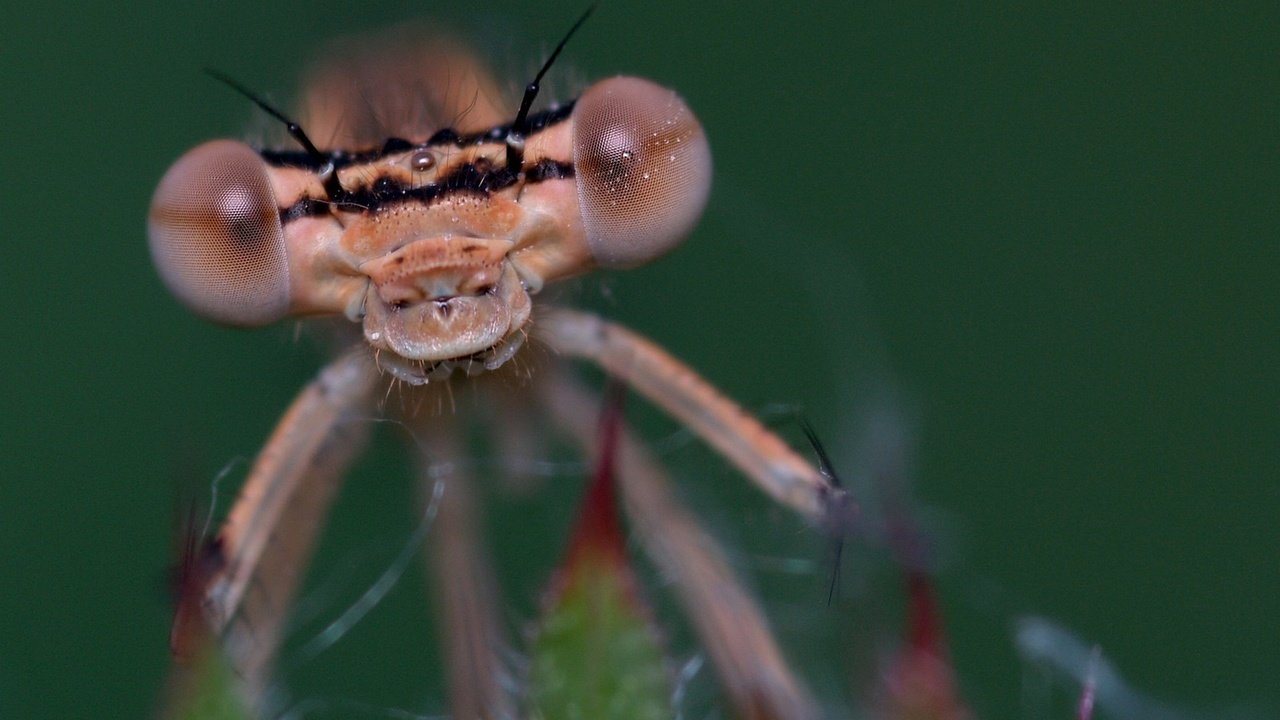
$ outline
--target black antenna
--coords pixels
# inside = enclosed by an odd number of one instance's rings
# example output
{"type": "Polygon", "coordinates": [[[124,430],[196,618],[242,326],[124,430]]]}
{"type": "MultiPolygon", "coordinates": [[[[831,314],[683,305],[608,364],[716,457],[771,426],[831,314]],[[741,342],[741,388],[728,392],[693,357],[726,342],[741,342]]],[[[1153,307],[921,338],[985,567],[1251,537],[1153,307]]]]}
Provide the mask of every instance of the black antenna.
{"type": "Polygon", "coordinates": [[[522,171],[525,136],[528,130],[527,121],[530,109],[540,89],[540,82],[571,38],[594,11],[597,6],[593,3],[577,20],[560,42],[531,82],[526,85],[519,110],[506,137],[507,152],[506,152],[508,169],[518,174],[522,171]]]}
{"type": "Polygon", "coordinates": [[[265,112],[286,125],[287,132],[301,145],[306,153],[320,169],[319,171],[326,193],[331,201],[339,204],[347,195],[338,178],[331,157],[316,147],[298,123],[282,113],[239,82],[216,70],[205,67],[204,72],[219,81],[225,84],[248,99],[265,112]]]}

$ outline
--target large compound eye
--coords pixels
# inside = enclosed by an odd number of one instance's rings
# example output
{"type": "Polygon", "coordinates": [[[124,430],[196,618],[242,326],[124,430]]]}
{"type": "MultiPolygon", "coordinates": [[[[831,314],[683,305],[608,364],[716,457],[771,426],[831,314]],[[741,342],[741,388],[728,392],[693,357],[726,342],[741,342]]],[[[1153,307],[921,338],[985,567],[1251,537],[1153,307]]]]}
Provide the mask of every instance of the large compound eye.
{"type": "Polygon", "coordinates": [[[236,141],[216,140],[197,147],[180,158],[163,177],[152,199],[148,227],[150,249],[155,266],[168,289],[191,310],[216,322],[242,326],[264,325],[281,318],[289,308],[289,279],[284,239],[276,201],[261,157],[249,147],[236,141]]]}
{"type": "Polygon", "coordinates": [[[596,83],[577,101],[573,113],[574,160],[580,206],[591,254],[602,267],[625,268],[643,264],[674,248],[692,228],[702,213],[710,188],[711,164],[709,147],[700,123],[678,95],[647,80],[629,77],[616,77],[596,83]]]}

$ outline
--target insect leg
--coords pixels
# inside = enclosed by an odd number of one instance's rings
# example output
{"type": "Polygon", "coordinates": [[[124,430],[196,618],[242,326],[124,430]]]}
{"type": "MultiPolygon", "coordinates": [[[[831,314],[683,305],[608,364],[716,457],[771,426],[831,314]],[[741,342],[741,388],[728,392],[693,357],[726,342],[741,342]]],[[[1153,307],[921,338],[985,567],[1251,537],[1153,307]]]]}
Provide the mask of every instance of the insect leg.
{"type": "Polygon", "coordinates": [[[512,688],[516,686],[504,660],[506,644],[498,609],[497,587],[481,532],[482,525],[474,494],[474,479],[465,469],[465,445],[460,442],[451,416],[423,416],[414,420],[413,435],[421,455],[421,484],[424,505],[438,497],[439,511],[429,543],[428,569],[436,596],[445,643],[445,664],[448,670],[451,717],[484,720],[504,720],[517,717],[512,688]]]}
{"type": "MultiPolygon", "coordinates": [[[[664,470],[624,426],[621,431],[616,469],[624,507],[631,528],[637,533],[647,553],[664,577],[670,578],[701,643],[715,667],[739,717],[797,720],[817,717],[817,708],[803,684],[790,670],[760,608],[738,580],[715,539],[705,532],[677,499],[664,470]]],[[[597,397],[563,372],[549,372],[550,377],[541,387],[542,399],[556,423],[568,436],[595,455],[597,397]]]]}
{"type": "Polygon", "coordinates": [[[562,355],[591,360],[679,420],[734,464],[770,496],[823,527],[838,526],[836,520],[849,503],[845,493],[770,430],[675,357],[651,341],[627,329],[592,314],[556,308],[538,315],[533,334],[562,355]]]}
{"type": "Polygon", "coordinates": [[[245,484],[219,532],[217,542],[225,564],[211,576],[205,591],[205,609],[211,629],[221,636],[231,665],[242,680],[250,707],[258,706],[266,686],[285,620],[320,528],[352,459],[363,446],[368,434],[368,423],[354,421],[371,409],[378,375],[366,349],[358,347],[333,361],[298,395],[255,460],[245,484]]]}

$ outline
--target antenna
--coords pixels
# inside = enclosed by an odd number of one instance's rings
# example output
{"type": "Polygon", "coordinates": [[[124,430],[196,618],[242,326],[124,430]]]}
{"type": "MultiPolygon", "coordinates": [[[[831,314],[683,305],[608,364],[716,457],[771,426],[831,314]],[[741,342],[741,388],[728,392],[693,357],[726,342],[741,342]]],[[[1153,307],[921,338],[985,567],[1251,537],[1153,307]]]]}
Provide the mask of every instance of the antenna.
{"type": "Polygon", "coordinates": [[[578,19],[562,39],[530,83],[526,85],[523,97],[517,114],[506,137],[507,152],[506,153],[508,169],[518,174],[522,172],[525,135],[528,129],[527,122],[530,109],[540,89],[540,82],[571,38],[595,10],[596,5],[592,4],[578,19]]]}
{"type": "Polygon", "coordinates": [[[228,86],[251,101],[266,113],[285,124],[287,131],[303,148],[306,153],[320,168],[319,173],[322,179],[325,191],[331,201],[340,204],[347,195],[340,183],[331,157],[316,147],[299,124],[278,110],[239,82],[216,70],[209,68],[204,68],[205,73],[228,86]]]}

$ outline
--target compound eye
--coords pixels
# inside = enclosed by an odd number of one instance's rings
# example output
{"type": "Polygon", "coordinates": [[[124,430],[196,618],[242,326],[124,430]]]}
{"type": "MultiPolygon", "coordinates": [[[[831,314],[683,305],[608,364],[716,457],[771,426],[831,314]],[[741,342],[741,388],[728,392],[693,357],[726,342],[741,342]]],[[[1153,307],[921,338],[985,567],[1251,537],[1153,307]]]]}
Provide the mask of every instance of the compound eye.
{"type": "Polygon", "coordinates": [[[707,201],[712,173],[709,147],[699,121],[678,94],[641,78],[616,77],[596,83],[577,101],[573,113],[574,161],[580,207],[591,252],[598,264],[612,269],[641,265],[673,249],[695,225],[707,201]]]}
{"type": "Polygon", "coordinates": [[[149,242],[153,261],[167,288],[191,310],[211,320],[230,325],[248,326],[265,325],[281,318],[289,308],[289,278],[284,237],[274,196],[261,156],[244,144],[228,140],[215,140],[198,146],[181,157],[166,173],[152,197],[148,226],[149,242]]]}

